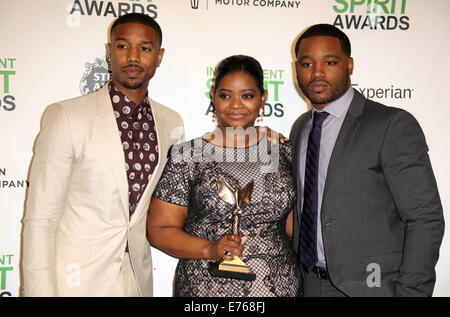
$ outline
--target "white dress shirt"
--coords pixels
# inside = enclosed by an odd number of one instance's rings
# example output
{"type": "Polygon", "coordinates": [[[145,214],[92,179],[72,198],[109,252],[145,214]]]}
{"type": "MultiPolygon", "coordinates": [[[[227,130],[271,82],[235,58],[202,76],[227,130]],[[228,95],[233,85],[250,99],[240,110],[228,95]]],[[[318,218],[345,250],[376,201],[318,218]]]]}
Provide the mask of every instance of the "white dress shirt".
{"type": "MultiPolygon", "coordinates": [[[[353,88],[350,88],[344,95],[321,110],[318,110],[312,107],[312,114],[317,111],[325,111],[329,113],[322,126],[322,130],[319,157],[318,186],[318,209],[317,232],[317,249],[318,261],[316,266],[326,268],[326,263],[322,235],[321,212],[321,208],[325,183],[327,174],[328,167],[335,143],[354,94],[353,88]]],[[[300,172],[302,183],[302,188],[304,188],[305,167],[308,142],[308,139],[312,124],[312,117],[311,117],[301,134],[300,161],[300,172]]],[[[303,201],[303,190],[302,192],[302,203],[303,201]]]]}

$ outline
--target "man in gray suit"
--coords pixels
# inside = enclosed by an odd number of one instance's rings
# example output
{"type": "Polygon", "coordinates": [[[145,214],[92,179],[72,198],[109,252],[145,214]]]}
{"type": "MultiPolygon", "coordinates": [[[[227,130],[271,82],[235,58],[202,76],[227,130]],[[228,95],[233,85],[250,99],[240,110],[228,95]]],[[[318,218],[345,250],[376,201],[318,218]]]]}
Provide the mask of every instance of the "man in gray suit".
{"type": "Polygon", "coordinates": [[[299,254],[304,282],[303,287],[304,296],[432,296],[435,280],[435,268],[444,231],[443,212],[435,180],[427,152],[428,150],[423,132],[414,117],[404,110],[385,106],[367,99],[351,87],[350,77],[354,64],[348,38],[341,30],[326,24],[318,24],[311,27],[302,34],[295,46],[297,80],[301,91],[311,101],[312,109],[299,117],[293,125],[290,136],[293,146],[293,169],[297,182],[298,197],[294,217],[294,248],[299,254]]]}

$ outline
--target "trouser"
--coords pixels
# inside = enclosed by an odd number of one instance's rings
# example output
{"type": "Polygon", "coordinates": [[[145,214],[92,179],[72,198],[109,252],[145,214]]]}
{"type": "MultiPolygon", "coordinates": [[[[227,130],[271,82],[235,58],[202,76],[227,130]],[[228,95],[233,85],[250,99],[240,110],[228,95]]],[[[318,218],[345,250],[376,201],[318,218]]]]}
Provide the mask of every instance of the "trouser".
{"type": "Polygon", "coordinates": [[[133,270],[128,252],[125,252],[123,258],[122,257],[121,270],[121,276],[123,281],[124,291],[124,296],[127,297],[138,297],[140,296],[138,288],[133,270]]]}
{"type": "Polygon", "coordinates": [[[303,279],[303,296],[306,297],[346,297],[346,295],[336,288],[332,283],[329,278],[320,277],[317,273],[313,272],[307,272],[302,269],[303,279]]]}

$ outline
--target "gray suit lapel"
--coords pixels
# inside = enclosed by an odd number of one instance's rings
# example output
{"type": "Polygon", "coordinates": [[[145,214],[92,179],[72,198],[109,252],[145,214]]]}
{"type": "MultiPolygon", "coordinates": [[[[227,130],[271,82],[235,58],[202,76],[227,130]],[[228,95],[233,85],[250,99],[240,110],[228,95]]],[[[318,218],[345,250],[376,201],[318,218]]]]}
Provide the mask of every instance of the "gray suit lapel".
{"type": "Polygon", "coordinates": [[[339,171],[341,165],[344,161],[348,146],[352,143],[353,139],[356,134],[362,120],[362,116],[366,99],[360,93],[355,90],[354,96],[351,103],[336,141],[329,163],[323,196],[325,202],[327,195],[327,191],[332,187],[336,172],[339,171]]]}
{"type": "Polygon", "coordinates": [[[295,177],[299,177],[297,178],[300,179],[300,170],[299,163],[300,159],[301,143],[301,139],[302,133],[306,125],[311,118],[312,114],[312,111],[308,111],[308,112],[302,115],[297,121],[294,125],[294,127],[290,135],[290,139],[292,140],[293,152],[294,169],[295,177]]]}
{"type": "Polygon", "coordinates": [[[302,133],[304,130],[306,125],[311,118],[312,114],[312,111],[308,111],[299,117],[295,123],[294,122],[293,128],[290,134],[290,138],[292,141],[293,150],[292,148],[293,160],[293,170],[294,176],[296,180],[297,190],[297,198],[296,211],[295,215],[297,218],[297,223],[300,223],[301,209],[302,202],[301,201],[301,194],[303,190],[300,172],[300,157],[301,147],[302,133]]]}

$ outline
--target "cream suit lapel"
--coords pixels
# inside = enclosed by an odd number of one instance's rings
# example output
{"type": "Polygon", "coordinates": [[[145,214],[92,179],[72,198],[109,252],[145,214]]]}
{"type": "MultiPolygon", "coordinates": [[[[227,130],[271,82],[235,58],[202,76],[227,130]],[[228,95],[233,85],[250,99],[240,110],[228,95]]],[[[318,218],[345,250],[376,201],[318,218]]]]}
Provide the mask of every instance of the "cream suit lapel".
{"type": "Polygon", "coordinates": [[[99,130],[102,140],[103,151],[108,164],[110,165],[112,173],[118,187],[122,203],[124,214],[128,222],[129,216],[128,185],[123,148],[112,106],[107,83],[97,92],[97,119],[99,130]]]}
{"type": "Polygon", "coordinates": [[[167,131],[166,124],[166,119],[161,115],[161,111],[159,111],[159,104],[151,99],[150,100],[151,108],[157,137],[159,158],[157,165],[151,176],[144,192],[141,198],[137,208],[132,217],[130,223],[130,227],[139,219],[142,214],[147,212],[147,203],[150,199],[154,189],[155,185],[158,181],[161,174],[162,170],[165,165],[167,154],[168,140],[170,131],[167,131]]]}
{"type": "Polygon", "coordinates": [[[161,111],[159,111],[159,104],[154,101],[150,99],[152,110],[153,117],[155,121],[155,129],[157,134],[158,142],[158,148],[159,158],[158,163],[152,176],[148,183],[151,183],[155,181],[154,176],[158,174],[157,172],[164,166],[166,161],[167,155],[169,135],[171,131],[167,131],[166,118],[161,115],[161,111]]]}

